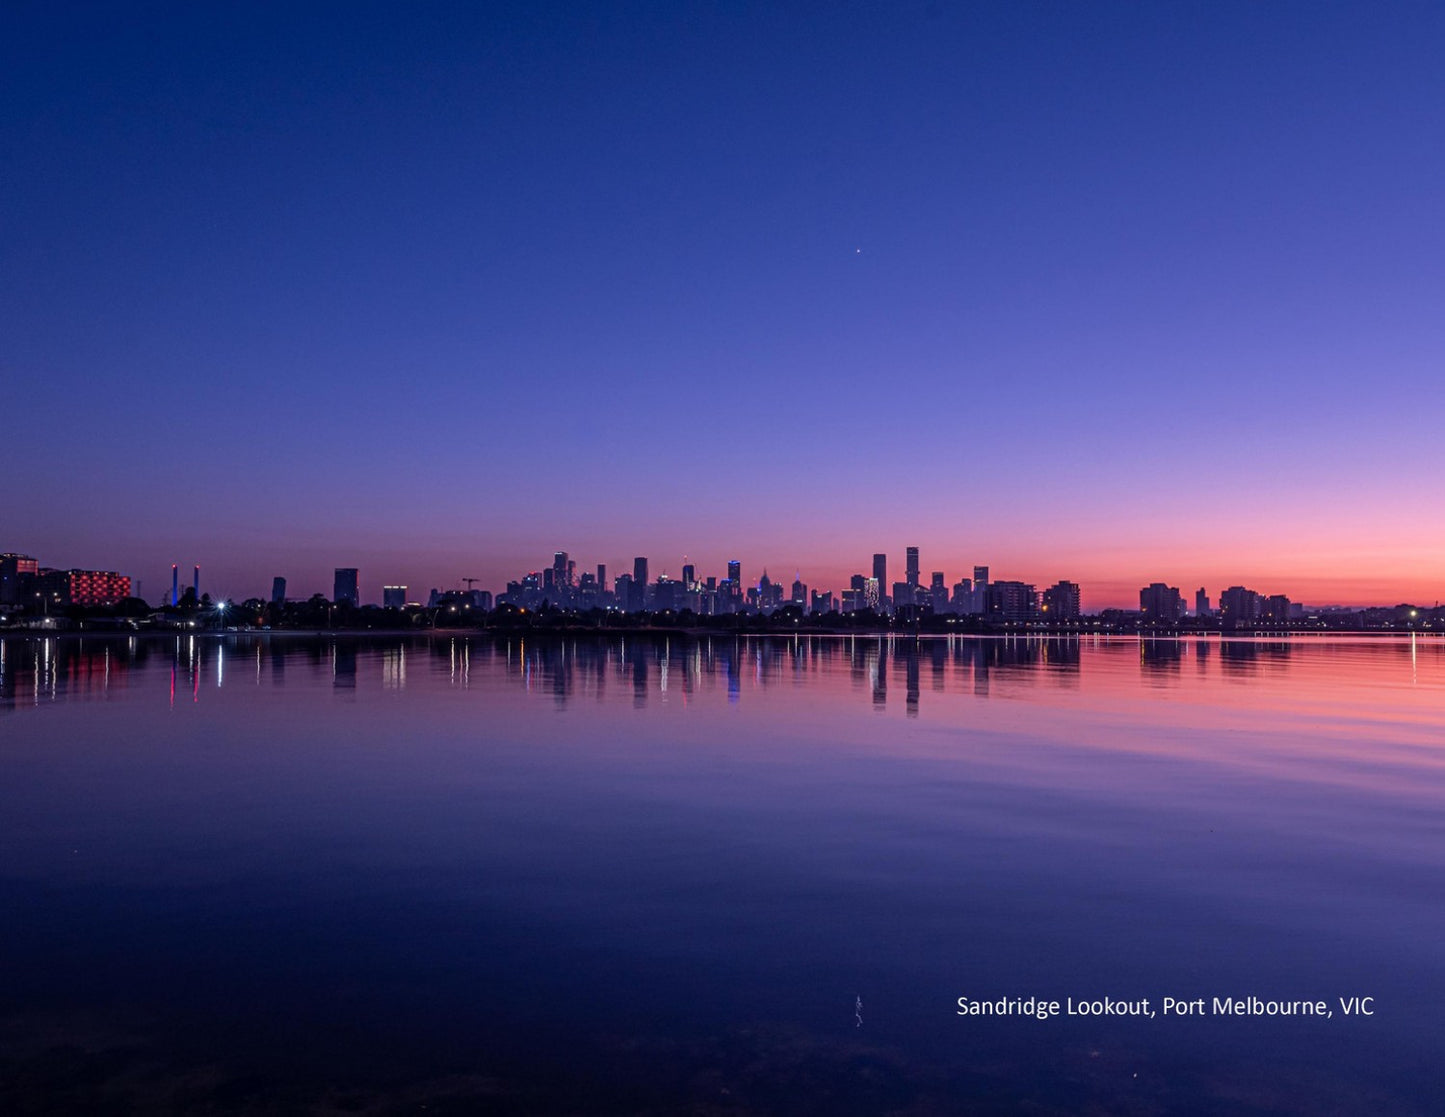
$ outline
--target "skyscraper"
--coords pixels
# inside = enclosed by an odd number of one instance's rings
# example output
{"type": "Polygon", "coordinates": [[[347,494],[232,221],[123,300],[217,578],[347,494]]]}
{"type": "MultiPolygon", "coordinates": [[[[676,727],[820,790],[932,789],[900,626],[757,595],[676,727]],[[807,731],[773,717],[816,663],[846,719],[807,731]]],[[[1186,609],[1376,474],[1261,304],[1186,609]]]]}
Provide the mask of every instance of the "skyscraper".
{"type": "Polygon", "coordinates": [[[946,585],[944,572],[936,571],[932,573],[929,597],[933,610],[937,614],[942,614],[949,611],[949,597],[946,585]]]}
{"type": "Polygon", "coordinates": [[[359,581],[357,568],[336,568],[334,574],[334,582],[333,603],[338,604],[347,603],[354,607],[359,606],[359,581]]]}
{"type": "Polygon", "coordinates": [[[920,585],[919,547],[906,547],[906,583],[916,590],[920,585]]]}
{"type": "Polygon", "coordinates": [[[1201,587],[1196,591],[1195,598],[1195,615],[1198,617],[1208,617],[1211,612],[1209,600],[1205,587],[1201,587]]]}
{"type": "Polygon", "coordinates": [[[281,604],[285,601],[287,582],[286,578],[281,576],[275,576],[273,580],[271,595],[271,600],[272,604],[281,604]]]}
{"type": "Polygon", "coordinates": [[[887,559],[885,553],[875,553],[873,557],[872,570],[872,578],[877,587],[877,591],[870,603],[869,607],[880,611],[887,608],[888,604],[886,597],[888,584],[887,579],[887,559]]]}
{"type": "Polygon", "coordinates": [[[568,554],[564,551],[559,551],[554,553],[554,559],[552,568],[553,574],[553,586],[559,589],[569,584],[569,578],[568,571],[569,567],[568,554]]]}
{"type": "Polygon", "coordinates": [[[635,557],[634,562],[634,570],[628,592],[627,609],[632,612],[641,612],[646,608],[648,584],[648,560],[644,557],[635,557]]]}

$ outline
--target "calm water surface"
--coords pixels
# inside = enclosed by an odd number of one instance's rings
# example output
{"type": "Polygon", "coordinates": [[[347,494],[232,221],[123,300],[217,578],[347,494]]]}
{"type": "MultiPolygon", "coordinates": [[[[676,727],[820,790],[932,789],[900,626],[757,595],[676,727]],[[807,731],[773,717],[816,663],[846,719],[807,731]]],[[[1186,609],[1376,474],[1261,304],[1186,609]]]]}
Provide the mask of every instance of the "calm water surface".
{"type": "Polygon", "coordinates": [[[1165,641],[797,639],[335,639],[239,637],[0,641],[0,1111],[13,1112],[630,1113],[1439,1113],[1445,1082],[1438,1055],[1445,1000],[1445,644],[1438,640],[1165,641]],[[956,999],[1245,998],[1328,1001],[1334,1018],[964,1018],[956,999]],[[1339,997],[1373,996],[1374,1016],[1343,1016],[1339,997]]]}

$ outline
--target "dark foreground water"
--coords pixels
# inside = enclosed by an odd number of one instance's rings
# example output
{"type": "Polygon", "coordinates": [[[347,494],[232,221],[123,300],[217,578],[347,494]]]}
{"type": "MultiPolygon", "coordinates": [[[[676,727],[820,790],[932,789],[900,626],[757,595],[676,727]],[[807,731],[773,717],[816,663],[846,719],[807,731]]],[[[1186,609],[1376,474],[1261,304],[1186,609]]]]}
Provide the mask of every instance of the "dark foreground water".
{"type": "Polygon", "coordinates": [[[1435,1114],[1445,1093],[1439,1050],[1445,1013],[1445,645],[1439,639],[1299,642],[827,639],[327,640],[234,638],[0,641],[0,1113],[198,1113],[1435,1114]],[[960,1017],[959,999],[1150,1000],[1156,1017],[960,1017]],[[1334,1016],[1215,1016],[1213,998],[1325,1002],[1334,1016]],[[1162,1016],[1163,998],[1204,999],[1205,1015],[1162,1016]],[[1358,996],[1374,1013],[1345,1015],[1340,999],[1358,996]]]}

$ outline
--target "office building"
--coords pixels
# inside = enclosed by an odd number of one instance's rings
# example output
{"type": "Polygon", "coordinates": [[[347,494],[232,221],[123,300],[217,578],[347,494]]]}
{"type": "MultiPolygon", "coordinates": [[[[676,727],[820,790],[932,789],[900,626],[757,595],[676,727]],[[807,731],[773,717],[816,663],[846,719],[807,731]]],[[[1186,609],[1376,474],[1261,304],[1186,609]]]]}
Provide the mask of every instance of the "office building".
{"type": "Polygon", "coordinates": [[[406,606],[407,585],[388,585],[383,587],[383,604],[386,609],[402,609],[406,606]]]}
{"type": "Polygon", "coordinates": [[[287,581],[285,577],[279,576],[274,577],[271,592],[271,603],[278,605],[284,603],[286,595],[287,581]]]}
{"type": "Polygon", "coordinates": [[[335,568],[334,575],[333,602],[337,604],[348,604],[354,607],[360,606],[358,568],[335,568]]]}
{"type": "Polygon", "coordinates": [[[1208,617],[1211,612],[1209,599],[1205,588],[1201,587],[1196,591],[1195,598],[1195,615],[1198,617],[1208,617]]]}
{"type": "Polygon", "coordinates": [[[919,547],[906,547],[906,561],[905,580],[907,585],[916,590],[920,585],[919,547]]]}
{"type": "Polygon", "coordinates": [[[932,608],[937,615],[951,612],[948,590],[946,586],[944,572],[936,571],[932,573],[929,595],[932,608]]]}

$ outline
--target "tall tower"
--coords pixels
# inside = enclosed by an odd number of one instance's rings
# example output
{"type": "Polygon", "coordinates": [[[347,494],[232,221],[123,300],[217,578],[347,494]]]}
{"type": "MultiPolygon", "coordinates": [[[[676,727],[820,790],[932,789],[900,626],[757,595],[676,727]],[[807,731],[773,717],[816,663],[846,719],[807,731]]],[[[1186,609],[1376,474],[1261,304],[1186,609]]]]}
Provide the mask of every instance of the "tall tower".
{"type": "Polygon", "coordinates": [[[174,608],[178,603],[178,564],[172,564],[172,583],[171,604],[174,608]]]}
{"type": "Polygon", "coordinates": [[[359,581],[357,568],[336,568],[334,574],[334,584],[333,603],[338,604],[347,603],[355,607],[359,606],[359,581]]]}
{"type": "Polygon", "coordinates": [[[906,548],[906,582],[912,588],[919,588],[920,582],[919,547],[914,546],[906,548]]]}
{"type": "Polygon", "coordinates": [[[200,566],[196,564],[193,571],[193,592],[197,603],[200,603],[199,576],[200,566]]]}

